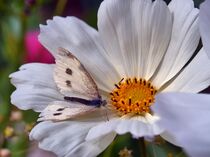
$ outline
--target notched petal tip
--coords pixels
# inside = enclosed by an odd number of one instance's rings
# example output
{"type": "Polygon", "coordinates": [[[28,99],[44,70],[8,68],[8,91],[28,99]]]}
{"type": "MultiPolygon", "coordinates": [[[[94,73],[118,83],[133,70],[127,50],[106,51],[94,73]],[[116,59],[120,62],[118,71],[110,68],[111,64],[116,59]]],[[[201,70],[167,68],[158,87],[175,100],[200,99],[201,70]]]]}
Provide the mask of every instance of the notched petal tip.
{"type": "Polygon", "coordinates": [[[92,128],[89,132],[86,138],[88,140],[92,140],[100,137],[104,135],[109,133],[114,132],[121,135],[127,133],[131,133],[132,136],[136,138],[147,136],[153,136],[161,134],[164,130],[160,127],[158,125],[155,121],[151,122],[147,122],[150,120],[144,121],[140,119],[113,119],[105,123],[97,125],[97,126],[92,128]]]}

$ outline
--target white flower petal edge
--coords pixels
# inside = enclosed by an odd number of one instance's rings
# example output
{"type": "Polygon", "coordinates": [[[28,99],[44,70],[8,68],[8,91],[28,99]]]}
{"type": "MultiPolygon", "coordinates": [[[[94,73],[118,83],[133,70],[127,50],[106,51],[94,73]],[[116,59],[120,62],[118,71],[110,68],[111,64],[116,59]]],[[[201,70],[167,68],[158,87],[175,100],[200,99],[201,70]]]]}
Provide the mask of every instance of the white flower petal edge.
{"type": "Polygon", "coordinates": [[[112,90],[114,84],[120,80],[118,73],[110,62],[107,58],[107,55],[101,43],[101,40],[97,31],[89,26],[84,22],[74,17],[65,17],[67,18],[59,17],[54,17],[53,20],[48,20],[46,26],[40,25],[41,32],[39,36],[39,40],[56,58],[56,54],[58,51],[59,46],[68,50],[78,58],[92,76],[96,82],[99,87],[100,88],[106,91],[112,90]]]}
{"type": "Polygon", "coordinates": [[[154,85],[158,86],[158,87],[162,85],[175,76],[189,60],[195,51],[198,45],[200,39],[200,35],[198,25],[198,16],[199,10],[195,8],[194,9],[194,4],[192,0],[172,0],[169,5],[170,10],[173,15],[173,25],[171,39],[168,48],[161,65],[160,68],[156,74],[157,74],[153,81],[154,85]]]}
{"type": "Polygon", "coordinates": [[[30,139],[33,140],[38,140],[39,142],[39,147],[45,150],[52,151],[59,156],[72,157],[72,156],[77,157],[92,157],[96,156],[100,153],[113,141],[115,136],[117,136],[113,133],[107,134],[102,137],[103,138],[87,141],[85,140],[88,130],[92,127],[98,123],[90,122],[79,122],[73,121],[59,122],[55,123],[48,121],[45,122],[42,122],[34,127],[30,134],[30,139]]]}
{"type": "Polygon", "coordinates": [[[200,156],[205,157],[209,157],[210,151],[210,138],[209,134],[210,130],[210,121],[209,117],[210,113],[210,95],[200,94],[178,93],[165,93],[159,94],[156,98],[156,104],[152,107],[155,113],[157,113],[161,118],[159,122],[162,127],[163,127],[173,135],[179,143],[186,151],[191,157],[196,157],[200,156]]]}
{"type": "Polygon", "coordinates": [[[50,102],[55,101],[62,100],[63,98],[61,94],[57,91],[57,88],[54,82],[52,74],[53,74],[53,65],[44,64],[38,63],[29,63],[31,64],[26,64],[21,66],[19,70],[21,70],[20,71],[10,74],[11,82],[16,88],[16,90],[12,93],[11,98],[11,103],[15,105],[19,108],[24,110],[28,109],[32,109],[38,112],[41,112],[50,102]]]}
{"type": "Polygon", "coordinates": [[[109,58],[115,65],[119,71],[125,71],[121,75],[125,75],[130,77],[137,76],[143,77],[148,80],[153,74],[160,63],[162,58],[166,51],[168,44],[170,40],[170,36],[172,27],[172,17],[166,4],[161,0],[156,0],[153,4],[151,0],[104,0],[100,6],[98,13],[98,27],[100,36],[102,39],[104,47],[109,56],[109,58]]]}
{"type": "Polygon", "coordinates": [[[111,120],[102,124],[100,124],[90,129],[86,139],[88,140],[92,140],[100,137],[112,132],[116,132],[116,133],[121,135],[127,133],[131,133],[134,138],[137,138],[145,136],[152,136],[157,135],[163,132],[163,129],[158,126],[157,123],[157,122],[159,118],[155,116],[150,116],[152,115],[148,114],[144,117],[135,117],[128,119],[128,117],[123,117],[111,120]]]}
{"type": "Polygon", "coordinates": [[[170,85],[166,87],[163,91],[164,92],[173,91],[173,92],[177,91],[182,92],[196,93],[206,88],[210,85],[210,60],[207,55],[203,48],[199,51],[199,52],[193,59],[189,64],[177,77],[174,81],[170,83],[170,85]]]}
{"type": "Polygon", "coordinates": [[[200,6],[199,21],[199,25],[201,36],[201,37],[203,44],[204,48],[210,58],[210,0],[205,0],[205,2],[203,2],[200,6]]]}

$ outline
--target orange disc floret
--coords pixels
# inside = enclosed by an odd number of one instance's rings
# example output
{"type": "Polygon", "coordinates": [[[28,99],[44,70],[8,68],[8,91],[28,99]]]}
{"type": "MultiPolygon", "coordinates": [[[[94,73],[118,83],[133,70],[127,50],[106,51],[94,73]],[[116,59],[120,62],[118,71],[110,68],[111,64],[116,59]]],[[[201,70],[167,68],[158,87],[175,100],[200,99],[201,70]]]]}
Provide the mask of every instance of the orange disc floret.
{"type": "Polygon", "coordinates": [[[135,78],[131,79],[130,78],[126,79],[122,79],[118,84],[115,84],[115,88],[114,89],[110,94],[113,107],[122,115],[128,114],[141,115],[146,113],[150,113],[150,107],[154,102],[157,91],[155,88],[150,82],[140,78],[140,79],[135,78]]]}

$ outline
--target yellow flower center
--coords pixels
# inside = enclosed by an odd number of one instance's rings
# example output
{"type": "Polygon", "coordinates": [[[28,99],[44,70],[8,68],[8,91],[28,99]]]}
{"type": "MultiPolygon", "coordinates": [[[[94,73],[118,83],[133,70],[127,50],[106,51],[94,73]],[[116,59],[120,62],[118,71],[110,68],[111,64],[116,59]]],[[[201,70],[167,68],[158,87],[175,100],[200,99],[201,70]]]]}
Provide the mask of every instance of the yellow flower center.
{"type": "Polygon", "coordinates": [[[114,108],[118,111],[120,115],[130,114],[137,115],[143,115],[146,113],[150,113],[150,106],[154,103],[155,97],[156,92],[157,94],[157,90],[151,84],[151,83],[143,79],[139,79],[135,78],[131,79],[129,78],[125,80],[124,81],[124,77],[118,84],[115,84],[116,88],[110,93],[111,97],[111,101],[114,108]]]}

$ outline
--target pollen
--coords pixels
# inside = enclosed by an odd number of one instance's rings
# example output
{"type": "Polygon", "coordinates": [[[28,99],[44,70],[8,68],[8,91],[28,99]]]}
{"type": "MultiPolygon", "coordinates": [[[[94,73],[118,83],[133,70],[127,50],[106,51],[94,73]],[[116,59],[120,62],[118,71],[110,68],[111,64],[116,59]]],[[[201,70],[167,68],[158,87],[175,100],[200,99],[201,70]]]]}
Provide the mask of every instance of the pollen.
{"type": "Polygon", "coordinates": [[[111,97],[111,103],[114,108],[121,116],[124,115],[128,114],[137,115],[143,115],[146,113],[151,113],[150,106],[154,103],[155,99],[155,95],[157,91],[153,85],[150,82],[140,78],[140,79],[135,78],[131,79],[132,78],[124,79],[124,78],[117,84],[115,84],[115,86],[114,90],[110,93],[111,97]]]}

